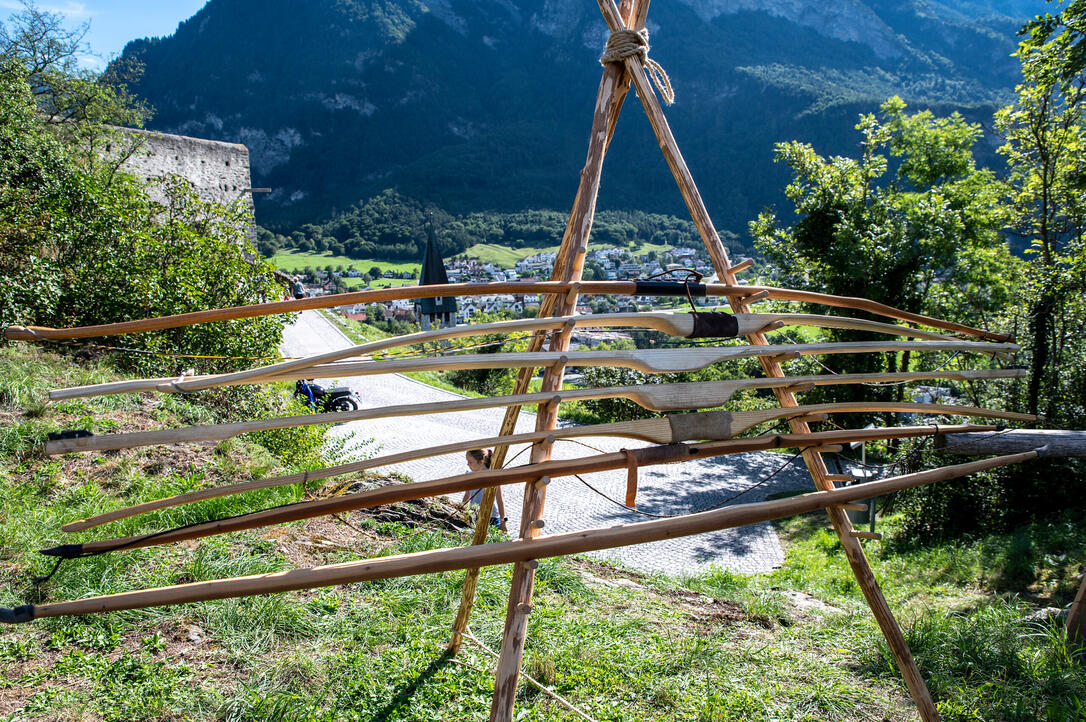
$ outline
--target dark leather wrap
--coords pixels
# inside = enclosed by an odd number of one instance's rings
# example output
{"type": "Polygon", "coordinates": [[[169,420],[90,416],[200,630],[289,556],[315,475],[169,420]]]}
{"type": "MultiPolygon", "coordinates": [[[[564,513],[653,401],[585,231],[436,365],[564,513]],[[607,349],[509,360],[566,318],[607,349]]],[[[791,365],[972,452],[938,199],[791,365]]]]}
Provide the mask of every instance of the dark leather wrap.
{"type": "Polygon", "coordinates": [[[733,315],[723,312],[700,312],[694,315],[693,332],[687,337],[692,339],[705,338],[735,338],[738,334],[738,321],[733,315]]]}
{"type": "Polygon", "coordinates": [[[706,297],[706,285],[694,283],[689,284],[672,281],[637,280],[635,284],[635,295],[652,296],[687,296],[687,287],[691,297],[706,297]]]}
{"type": "Polygon", "coordinates": [[[0,623],[9,624],[26,623],[35,619],[34,605],[23,605],[12,608],[0,608],[0,623]]]}

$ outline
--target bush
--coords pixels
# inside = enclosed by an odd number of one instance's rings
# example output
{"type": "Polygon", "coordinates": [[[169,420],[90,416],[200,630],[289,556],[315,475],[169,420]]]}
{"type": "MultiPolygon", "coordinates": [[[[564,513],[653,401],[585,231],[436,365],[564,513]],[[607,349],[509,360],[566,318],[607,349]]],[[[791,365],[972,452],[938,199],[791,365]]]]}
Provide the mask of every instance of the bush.
{"type": "MultiPolygon", "coordinates": [[[[37,118],[30,87],[16,64],[7,63],[0,71],[0,248],[0,323],[63,327],[106,323],[278,299],[280,292],[270,264],[260,261],[247,235],[252,220],[241,203],[227,206],[201,202],[185,181],[175,178],[163,182],[164,203],[154,202],[134,179],[97,167],[94,158],[81,158],[37,118]]],[[[123,365],[142,372],[174,374],[189,368],[219,372],[249,366],[253,357],[276,356],[284,317],[261,317],[126,336],[112,343],[165,355],[133,354],[124,357],[123,365]],[[175,359],[169,353],[234,358],[175,359]]]]}

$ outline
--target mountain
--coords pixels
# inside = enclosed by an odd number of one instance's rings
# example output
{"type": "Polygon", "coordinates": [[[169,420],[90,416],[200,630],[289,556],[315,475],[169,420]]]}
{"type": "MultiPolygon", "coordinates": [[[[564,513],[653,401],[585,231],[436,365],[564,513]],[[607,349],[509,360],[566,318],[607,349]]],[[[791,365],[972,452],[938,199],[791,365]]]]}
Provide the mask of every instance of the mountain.
{"type": "MultiPolygon", "coordinates": [[[[606,29],[595,3],[585,0],[212,0],[170,37],[132,41],[122,57],[142,61],[146,72],[134,89],[155,107],[154,129],[246,144],[250,149],[255,184],[275,189],[256,203],[259,222],[287,232],[301,223],[319,221],[389,187],[455,212],[569,207],[584,160],[606,29]]],[[[873,111],[889,95],[900,94],[912,105],[984,119],[1007,98],[1017,78],[1015,34],[1023,19],[1044,9],[1042,0],[939,2],[931,0],[657,0],[650,8],[651,55],[669,71],[677,96],[667,115],[718,227],[741,231],[763,205],[780,202],[787,170],[771,163],[773,142],[792,139],[810,140],[821,152],[855,154],[857,113],[873,111]]],[[[683,214],[683,205],[637,101],[630,97],[605,167],[599,207],[683,214]]]]}

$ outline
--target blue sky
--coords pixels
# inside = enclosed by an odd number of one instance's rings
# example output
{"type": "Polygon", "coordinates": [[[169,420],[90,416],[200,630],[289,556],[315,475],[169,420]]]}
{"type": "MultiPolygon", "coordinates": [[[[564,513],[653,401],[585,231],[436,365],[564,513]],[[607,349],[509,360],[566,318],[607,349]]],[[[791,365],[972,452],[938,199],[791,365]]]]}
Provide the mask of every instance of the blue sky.
{"type": "MultiPolygon", "coordinates": [[[[205,4],[205,0],[37,0],[38,9],[60,13],[74,26],[89,20],[90,28],[85,39],[96,56],[80,59],[89,67],[102,68],[105,60],[119,54],[127,42],[133,39],[148,36],[160,36],[172,34],[180,22],[192,16],[205,4]]],[[[0,18],[6,19],[13,11],[21,10],[21,4],[16,0],[0,0],[0,18]]]]}

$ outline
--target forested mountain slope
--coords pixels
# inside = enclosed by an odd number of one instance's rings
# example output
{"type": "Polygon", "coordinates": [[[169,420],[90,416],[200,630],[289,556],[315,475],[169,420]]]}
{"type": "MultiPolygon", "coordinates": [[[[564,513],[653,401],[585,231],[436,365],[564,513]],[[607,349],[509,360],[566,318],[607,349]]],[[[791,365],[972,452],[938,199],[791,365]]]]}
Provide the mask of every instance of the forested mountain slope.
{"type": "MultiPolygon", "coordinates": [[[[212,0],[170,37],[132,41],[123,54],[141,60],[147,69],[137,88],[158,110],[152,128],[243,143],[251,149],[255,184],[275,189],[257,205],[261,223],[282,230],[320,218],[389,187],[458,212],[486,209],[565,208],[571,201],[584,155],[606,29],[595,2],[578,0],[212,0]]],[[[824,152],[851,152],[857,115],[897,92],[910,102],[987,118],[1016,81],[1015,33],[1022,19],[1045,9],[1041,1],[991,0],[984,2],[765,0],[657,0],[651,6],[652,55],[670,72],[678,99],[668,115],[718,225],[738,230],[764,205],[779,201],[786,170],[771,164],[772,143],[790,139],[812,140],[824,152]]],[[[682,205],[641,110],[632,103],[620,125],[604,177],[600,206],[682,214],[682,205]]]]}

